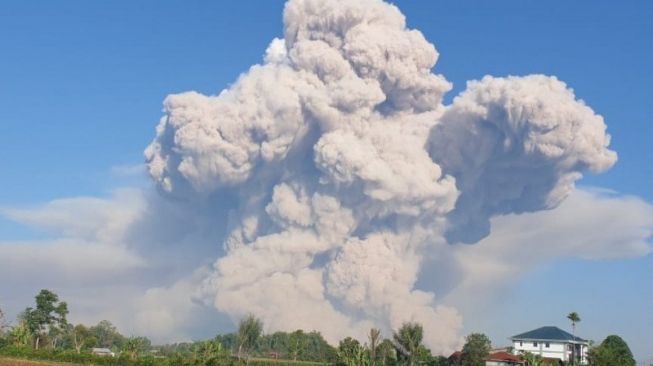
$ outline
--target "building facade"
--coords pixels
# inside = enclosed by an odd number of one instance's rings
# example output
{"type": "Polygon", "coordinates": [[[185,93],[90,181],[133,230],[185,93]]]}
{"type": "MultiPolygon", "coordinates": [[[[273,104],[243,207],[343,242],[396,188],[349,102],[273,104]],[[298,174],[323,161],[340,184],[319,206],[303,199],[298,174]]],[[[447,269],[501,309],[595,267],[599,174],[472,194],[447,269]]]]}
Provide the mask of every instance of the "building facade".
{"type": "Polygon", "coordinates": [[[557,359],[566,362],[576,358],[582,364],[587,364],[587,354],[589,347],[589,342],[579,337],[577,337],[559,328],[552,326],[546,326],[531,331],[516,335],[510,338],[512,342],[513,348],[515,354],[520,354],[524,352],[529,352],[546,358],[557,359]]]}

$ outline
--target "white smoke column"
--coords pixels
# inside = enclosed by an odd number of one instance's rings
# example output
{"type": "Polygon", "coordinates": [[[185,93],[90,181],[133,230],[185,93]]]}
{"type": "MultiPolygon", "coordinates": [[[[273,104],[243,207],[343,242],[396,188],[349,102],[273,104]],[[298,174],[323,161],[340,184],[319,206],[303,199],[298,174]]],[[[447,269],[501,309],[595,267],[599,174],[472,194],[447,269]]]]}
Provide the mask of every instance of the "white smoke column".
{"type": "Polygon", "coordinates": [[[415,288],[425,253],[446,250],[445,231],[455,240],[462,223],[483,223],[494,214],[551,208],[558,204],[584,169],[603,170],[615,162],[602,121],[556,80],[538,76],[524,78],[486,79],[473,85],[448,109],[441,103],[451,84],[431,71],[439,55],[419,31],[406,29],[404,17],[396,7],[378,0],[290,0],[284,12],[285,40],[274,39],[268,48],[263,65],[254,65],[230,88],[213,97],[192,92],[169,96],[164,103],[166,113],[157,128],[157,137],[146,150],[149,172],[164,194],[191,202],[200,200],[231,211],[227,227],[230,233],[224,240],[225,255],[217,260],[214,273],[207,278],[201,292],[219,309],[237,318],[250,312],[262,318],[269,330],[316,329],[332,343],[347,335],[362,336],[372,326],[384,328],[386,335],[407,320],[424,323],[427,343],[435,353],[446,353],[460,347],[462,320],[456,310],[440,304],[433,293],[415,288]]]}

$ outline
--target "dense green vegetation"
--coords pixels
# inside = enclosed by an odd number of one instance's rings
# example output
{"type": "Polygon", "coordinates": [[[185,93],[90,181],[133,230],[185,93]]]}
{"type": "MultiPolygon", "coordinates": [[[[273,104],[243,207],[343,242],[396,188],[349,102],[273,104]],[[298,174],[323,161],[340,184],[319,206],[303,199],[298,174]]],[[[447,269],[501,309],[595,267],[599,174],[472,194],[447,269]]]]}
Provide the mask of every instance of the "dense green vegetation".
{"type": "Polygon", "coordinates": [[[466,342],[462,349],[461,362],[461,366],[485,366],[485,358],[489,355],[491,348],[491,343],[489,339],[486,335],[478,333],[472,333],[466,337],[466,342]]]}
{"type": "MultiPolygon", "coordinates": [[[[237,332],[219,335],[209,340],[153,346],[147,337],[125,337],[108,321],[104,320],[95,325],[71,324],[67,321],[68,309],[67,303],[59,300],[58,296],[49,290],[42,290],[35,296],[35,306],[25,308],[13,326],[9,326],[4,314],[0,308],[0,357],[6,357],[67,362],[84,365],[125,366],[155,366],[284,365],[303,366],[327,365],[348,366],[440,366],[449,365],[446,357],[439,355],[434,356],[423,343],[424,329],[419,323],[405,323],[393,333],[391,338],[383,338],[380,330],[372,328],[363,343],[351,337],[342,338],[337,347],[328,344],[319,332],[301,330],[263,334],[263,322],[251,315],[241,319],[237,332]],[[115,356],[101,356],[93,353],[92,348],[106,348],[114,352],[115,356]]],[[[599,346],[590,349],[590,365],[603,366],[625,365],[634,366],[635,362],[627,345],[619,336],[608,336],[599,346]]],[[[490,340],[484,334],[473,333],[468,336],[456,366],[483,366],[491,348],[490,340]]],[[[543,364],[542,357],[525,353],[523,357],[528,366],[537,366],[543,364]]],[[[575,312],[568,315],[574,329],[580,318],[575,312]]]]}
{"type": "Polygon", "coordinates": [[[263,335],[263,323],[251,314],[240,321],[238,332],[219,335],[210,340],[154,346],[146,337],[125,337],[108,321],[104,320],[95,325],[71,324],[67,321],[68,305],[59,299],[58,295],[48,290],[42,290],[35,296],[35,306],[25,308],[12,328],[7,326],[4,315],[0,309],[0,356],[41,360],[50,360],[83,364],[104,365],[198,366],[247,364],[252,365],[312,365],[321,364],[352,366],[444,365],[446,360],[443,356],[433,357],[430,351],[422,344],[423,330],[421,324],[407,323],[394,333],[392,339],[382,339],[379,329],[371,329],[368,342],[362,343],[350,337],[341,341],[338,348],[328,344],[319,332],[298,330],[291,332],[278,332],[263,335]],[[92,348],[108,348],[115,356],[101,356],[93,353],[92,348]]]}
{"type": "Polygon", "coordinates": [[[610,335],[598,346],[592,349],[589,355],[592,365],[601,366],[619,365],[626,366],[635,366],[636,362],[627,344],[623,339],[616,335],[610,335]]]}

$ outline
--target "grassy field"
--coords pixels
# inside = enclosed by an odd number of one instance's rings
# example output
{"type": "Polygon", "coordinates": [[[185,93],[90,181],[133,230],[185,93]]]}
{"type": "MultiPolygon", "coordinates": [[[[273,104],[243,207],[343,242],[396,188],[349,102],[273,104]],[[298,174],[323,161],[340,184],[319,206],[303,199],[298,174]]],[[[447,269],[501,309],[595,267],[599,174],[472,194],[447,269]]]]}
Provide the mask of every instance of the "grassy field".
{"type": "Polygon", "coordinates": [[[17,359],[8,358],[4,358],[0,357],[0,366],[69,366],[74,365],[69,363],[63,363],[47,361],[36,361],[17,359]]]}
{"type": "MultiPolygon", "coordinates": [[[[250,364],[259,365],[303,365],[314,366],[323,365],[321,366],[330,365],[327,363],[316,362],[306,361],[298,361],[282,359],[260,358],[252,357],[248,360],[250,364]]],[[[1,363],[0,366],[4,366],[1,363]]]]}
{"type": "MultiPolygon", "coordinates": [[[[2,357],[0,355],[0,366],[82,366],[81,364],[65,363],[61,362],[28,360],[2,357]]],[[[265,365],[283,366],[287,365],[296,366],[323,366],[328,364],[324,363],[304,361],[283,360],[263,358],[250,358],[250,365],[254,366],[265,365]]]]}

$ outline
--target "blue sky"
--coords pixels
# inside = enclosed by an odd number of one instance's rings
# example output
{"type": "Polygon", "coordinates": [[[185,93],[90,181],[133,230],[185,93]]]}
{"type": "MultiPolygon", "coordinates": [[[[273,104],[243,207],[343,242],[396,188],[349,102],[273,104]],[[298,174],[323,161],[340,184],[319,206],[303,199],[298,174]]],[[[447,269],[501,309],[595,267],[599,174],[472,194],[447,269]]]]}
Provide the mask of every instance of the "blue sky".
{"type": "MultiPolygon", "coordinates": [[[[0,207],[31,207],[57,198],[77,196],[107,196],[115,187],[148,185],[146,178],[115,172],[143,162],[143,148],[152,140],[165,95],[193,89],[211,95],[232,83],[240,73],[259,61],[272,37],[282,37],[282,1],[211,2],[207,1],[118,1],[104,2],[9,1],[0,8],[0,207]]],[[[448,100],[464,88],[465,81],[489,74],[498,76],[540,73],[555,75],[573,88],[578,96],[605,118],[612,141],[611,147],[620,154],[618,164],[605,174],[583,178],[581,185],[603,187],[653,202],[653,154],[648,146],[653,130],[648,111],[651,97],[653,50],[648,43],[653,34],[653,3],[646,1],[509,1],[489,2],[467,1],[405,1],[395,2],[406,16],[409,27],[419,29],[441,54],[435,69],[455,84],[448,100]]],[[[563,315],[575,309],[583,319],[578,333],[599,340],[609,333],[623,334],[639,357],[650,357],[653,291],[648,280],[653,272],[653,257],[607,261],[556,260],[516,280],[505,296],[505,304],[493,307],[491,313],[466,316],[466,330],[488,332],[498,344],[514,333],[549,324],[568,326],[563,315]]],[[[43,233],[0,218],[0,240],[22,240],[48,237],[43,233]]]]}

